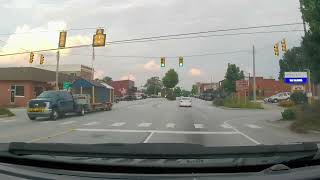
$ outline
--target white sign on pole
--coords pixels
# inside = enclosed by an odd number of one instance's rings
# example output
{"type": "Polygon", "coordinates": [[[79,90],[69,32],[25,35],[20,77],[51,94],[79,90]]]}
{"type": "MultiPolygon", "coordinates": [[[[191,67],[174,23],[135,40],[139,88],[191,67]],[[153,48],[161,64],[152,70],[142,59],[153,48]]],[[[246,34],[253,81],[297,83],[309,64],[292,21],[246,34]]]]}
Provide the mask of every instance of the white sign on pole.
{"type": "Polygon", "coordinates": [[[285,78],[307,78],[308,77],[307,72],[285,72],[285,78]]]}

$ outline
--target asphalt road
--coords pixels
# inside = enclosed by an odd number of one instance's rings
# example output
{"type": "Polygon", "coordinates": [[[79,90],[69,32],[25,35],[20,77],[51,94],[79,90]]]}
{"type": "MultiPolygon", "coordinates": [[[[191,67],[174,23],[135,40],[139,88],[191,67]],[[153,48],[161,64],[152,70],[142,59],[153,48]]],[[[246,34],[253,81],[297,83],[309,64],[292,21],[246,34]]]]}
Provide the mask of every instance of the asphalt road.
{"type": "Polygon", "coordinates": [[[297,142],[313,141],[320,140],[320,135],[316,134],[297,134],[292,132],[285,127],[276,123],[270,122],[281,118],[281,113],[280,109],[270,107],[264,110],[232,110],[213,107],[210,102],[197,99],[193,99],[193,106],[190,108],[183,108],[178,106],[178,101],[168,101],[165,99],[160,98],[158,99],[149,99],[127,102],[122,102],[115,104],[112,111],[105,111],[89,113],[84,116],[77,116],[73,115],[54,121],[43,119],[32,121],[27,118],[25,109],[13,109],[17,117],[9,118],[0,118],[0,142],[9,142],[16,141],[44,143],[44,142],[79,143],[93,144],[94,143],[188,143],[201,144],[207,146],[235,146],[248,145],[271,144],[283,144],[297,142]]]}

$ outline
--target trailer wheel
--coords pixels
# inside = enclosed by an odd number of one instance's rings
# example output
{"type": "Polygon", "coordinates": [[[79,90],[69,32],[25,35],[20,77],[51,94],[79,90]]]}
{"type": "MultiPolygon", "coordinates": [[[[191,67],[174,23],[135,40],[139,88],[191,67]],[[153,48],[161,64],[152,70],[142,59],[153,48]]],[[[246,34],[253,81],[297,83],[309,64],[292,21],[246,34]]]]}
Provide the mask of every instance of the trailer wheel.
{"type": "Polygon", "coordinates": [[[84,116],[85,114],[85,109],[82,105],[80,112],[79,113],[80,116],[84,116]]]}

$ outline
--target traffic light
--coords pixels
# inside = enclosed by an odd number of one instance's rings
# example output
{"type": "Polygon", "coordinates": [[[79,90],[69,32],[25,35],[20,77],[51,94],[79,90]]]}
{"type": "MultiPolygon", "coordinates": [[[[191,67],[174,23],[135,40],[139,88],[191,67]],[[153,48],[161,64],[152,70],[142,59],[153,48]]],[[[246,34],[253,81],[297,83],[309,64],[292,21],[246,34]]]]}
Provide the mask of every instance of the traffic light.
{"type": "Polygon", "coordinates": [[[179,57],[179,67],[183,67],[183,57],[179,57]]]}
{"type": "Polygon", "coordinates": [[[40,65],[44,64],[44,55],[41,54],[40,57],[40,65]]]}
{"type": "Polygon", "coordinates": [[[284,53],[287,52],[286,41],[284,38],[281,42],[282,48],[282,50],[284,53]]]}
{"type": "Polygon", "coordinates": [[[277,42],[274,46],[274,54],[277,56],[279,56],[279,43],[277,42]]]}
{"type": "Polygon", "coordinates": [[[161,57],[161,62],[160,60],[161,67],[165,67],[165,57],[161,57]]]}
{"type": "Polygon", "coordinates": [[[31,52],[30,53],[29,63],[32,64],[34,60],[34,54],[35,53],[31,52]]]}

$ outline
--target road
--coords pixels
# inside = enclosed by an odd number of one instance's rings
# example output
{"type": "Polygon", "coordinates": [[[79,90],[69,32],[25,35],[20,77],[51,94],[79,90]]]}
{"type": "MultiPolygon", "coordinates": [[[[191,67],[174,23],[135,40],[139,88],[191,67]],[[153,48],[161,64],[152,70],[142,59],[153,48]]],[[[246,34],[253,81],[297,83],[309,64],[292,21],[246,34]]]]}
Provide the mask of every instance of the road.
{"type": "Polygon", "coordinates": [[[234,146],[268,144],[278,144],[320,140],[320,135],[314,134],[298,134],[291,132],[288,128],[280,126],[276,123],[270,122],[281,118],[281,111],[276,108],[270,108],[263,110],[232,110],[219,108],[212,106],[210,102],[197,99],[193,99],[193,106],[190,108],[183,108],[178,106],[178,101],[168,101],[159,97],[158,99],[149,99],[127,102],[122,102],[115,104],[112,111],[105,111],[89,113],[84,116],[77,116],[73,115],[54,121],[43,119],[32,121],[28,119],[24,109],[14,109],[16,117],[0,119],[0,142],[13,142],[11,141],[44,143],[47,142],[70,143],[84,143],[88,144],[99,143],[188,143],[201,144],[207,146],[234,146]]]}

